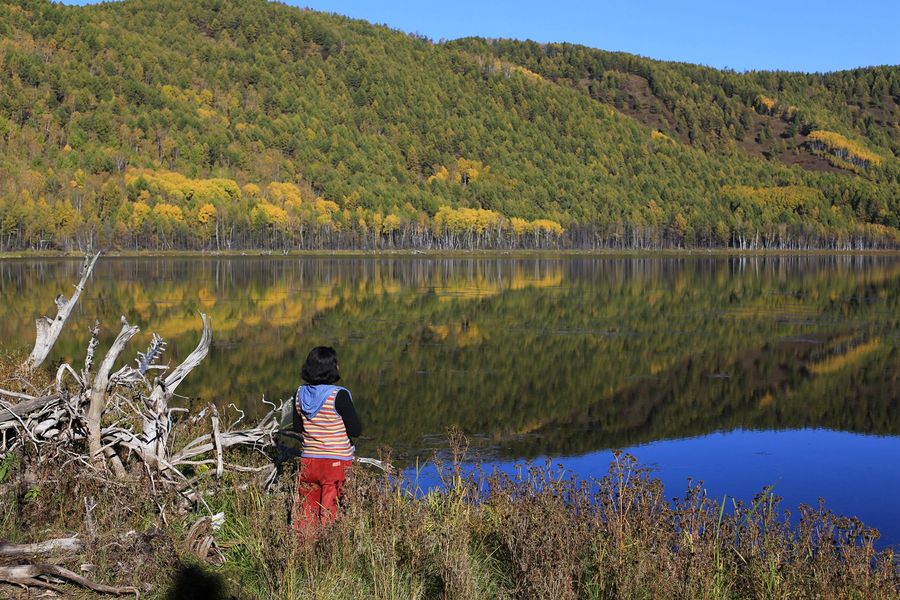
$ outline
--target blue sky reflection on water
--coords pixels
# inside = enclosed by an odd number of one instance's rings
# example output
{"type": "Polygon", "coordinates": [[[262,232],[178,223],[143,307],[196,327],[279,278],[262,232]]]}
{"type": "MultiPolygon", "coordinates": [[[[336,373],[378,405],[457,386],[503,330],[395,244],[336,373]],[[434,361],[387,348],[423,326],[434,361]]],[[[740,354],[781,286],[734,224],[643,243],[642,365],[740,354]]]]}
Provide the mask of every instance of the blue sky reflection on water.
{"type": "MultiPolygon", "coordinates": [[[[897,503],[900,490],[900,437],[865,435],[821,429],[803,429],[780,431],[759,431],[737,430],[684,439],[658,441],[624,449],[636,457],[640,464],[654,469],[654,475],[664,482],[667,498],[683,495],[689,477],[703,482],[709,496],[721,499],[725,495],[748,502],[767,485],[773,485],[775,494],[783,499],[782,507],[797,516],[799,504],[817,505],[819,497],[825,498],[827,507],[839,515],[856,516],[868,525],[878,528],[882,536],[878,545],[900,546],[900,514],[897,503]]],[[[579,456],[554,457],[551,463],[562,465],[568,472],[582,477],[601,476],[613,459],[613,450],[603,450],[579,456]]],[[[423,489],[437,484],[436,472],[429,465],[419,473],[418,482],[423,489]]],[[[517,462],[500,461],[487,464],[510,474],[515,474],[517,462]]],[[[547,459],[543,456],[531,462],[535,465],[544,465],[547,459]]],[[[408,469],[407,476],[414,477],[414,470],[408,469]]]]}

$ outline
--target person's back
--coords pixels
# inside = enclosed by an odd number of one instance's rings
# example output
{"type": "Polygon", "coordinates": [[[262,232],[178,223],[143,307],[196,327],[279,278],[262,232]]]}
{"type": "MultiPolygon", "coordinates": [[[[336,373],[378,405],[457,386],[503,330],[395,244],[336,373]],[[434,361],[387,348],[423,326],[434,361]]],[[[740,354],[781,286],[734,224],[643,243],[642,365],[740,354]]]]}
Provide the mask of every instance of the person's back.
{"type": "Polygon", "coordinates": [[[301,399],[299,412],[302,420],[303,442],[301,456],[305,458],[334,459],[348,461],[353,460],[354,450],[343,418],[337,409],[337,397],[342,396],[342,408],[349,407],[352,411],[352,401],[346,388],[327,384],[313,385],[302,385],[299,391],[301,399]],[[304,406],[310,406],[308,411],[304,406]]]}
{"type": "Polygon", "coordinates": [[[335,384],[340,378],[335,350],[328,347],[315,347],[308,355],[301,374],[305,383],[299,387],[294,399],[294,426],[303,438],[296,507],[293,517],[294,530],[307,530],[320,523],[326,523],[335,518],[337,511],[337,503],[347,472],[351,467],[355,449],[350,438],[360,436],[361,426],[349,391],[335,384]]]}

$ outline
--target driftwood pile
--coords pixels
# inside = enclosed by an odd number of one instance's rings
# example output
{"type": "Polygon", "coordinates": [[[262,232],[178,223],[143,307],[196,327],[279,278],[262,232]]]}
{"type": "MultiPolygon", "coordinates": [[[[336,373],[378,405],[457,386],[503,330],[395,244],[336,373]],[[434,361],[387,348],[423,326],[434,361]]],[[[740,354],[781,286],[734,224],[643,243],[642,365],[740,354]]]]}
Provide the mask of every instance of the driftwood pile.
{"type": "MultiPolygon", "coordinates": [[[[102,359],[97,355],[100,323],[92,328],[82,370],[64,362],[56,371],[55,384],[37,394],[0,389],[0,460],[12,450],[31,446],[39,456],[63,456],[80,463],[98,477],[123,480],[137,472],[149,478],[153,487],[174,490],[188,503],[205,503],[195,487],[199,479],[231,470],[252,475],[258,485],[270,485],[277,469],[269,460],[262,466],[247,466],[226,462],[226,450],[239,446],[264,453],[273,447],[288,403],[276,406],[256,425],[239,429],[244,414],[225,427],[214,404],[195,414],[182,417],[192,422],[210,419],[210,432],[174,447],[171,435],[174,413],[186,410],[169,406],[182,380],[207,357],[212,339],[211,319],[201,313],[202,333],[196,348],[174,370],[161,362],[167,343],[155,334],[147,349],[130,362],[115,370],[117,361],[139,329],[122,318],[120,332],[102,359]],[[195,468],[199,465],[209,465],[201,474],[189,479],[179,467],[195,468]]],[[[74,537],[17,546],[0,541],[0,582],[56,589],[59,582],[70,581],[100,592],[118,594],[137,593],[136,588],[103,586],[56,565],[33,561],[46,553],[73,553],[81,550],[81,541],[74,537]],[[18,563],[7,567],[11,559],[18,563]]],[[[86,258],[75,292],[69,300],[62,295],[56,297],[57,316],[37,319],[35,348],[19,369],[23,379],[45,362],[84,288],[100,254],[86,258]]],[[[211,554],[211,537],[190,540],[205,555],[211,554]]],[[[198,531],[220,521],[222,515],[210,515],[197,522],[198,531]]]]}

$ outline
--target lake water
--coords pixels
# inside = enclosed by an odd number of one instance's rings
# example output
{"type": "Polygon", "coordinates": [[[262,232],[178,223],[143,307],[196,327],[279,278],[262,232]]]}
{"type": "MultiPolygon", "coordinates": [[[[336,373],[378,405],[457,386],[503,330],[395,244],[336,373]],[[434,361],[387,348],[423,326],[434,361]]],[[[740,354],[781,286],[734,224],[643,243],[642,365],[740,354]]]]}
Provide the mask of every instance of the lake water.
{"type": "MultiPolygon", "coordinates": [[[[885,544],[900,544],[900,283],[900,256],[614,258],[610,257],[507,258],[493,255],[483,258],[355,257],[103,258],[52,358],[82,361],[90,324],[100,319],[109,345],[122,314],[142,328],[128,356],[145,346],[153,330],[169,341],[169,360],[182,359],[197,343],[200,310],[213,316],[214,342],[209,358],[179,388],[194,403],[236,404],[252,417],[268,410],[261,400],[287,397],[298,387],[301,362],[310,348],[324,343],[338,349],[345,385],[351,389],[366,430],[358,453],[371,457],[384,445],[408,465],[446,447],[446,428],[457,425],[468,437],[471,458],[509,469],[517,462],[551,460],[582,476],[604,475],[614,448],[625,448],[656,469],[671,496],[683,494],[688,476],[704,481],[710,494],[748,499],[770,483],[789,509],[824,498],[836,512],[856,516],[881,530],[885,544]]],[[[0,260],[0,338],[4,347],[32,345],[34,317],[49,312],[56,293],[69,293],[81,266],[77,260],[0,260]]]]}

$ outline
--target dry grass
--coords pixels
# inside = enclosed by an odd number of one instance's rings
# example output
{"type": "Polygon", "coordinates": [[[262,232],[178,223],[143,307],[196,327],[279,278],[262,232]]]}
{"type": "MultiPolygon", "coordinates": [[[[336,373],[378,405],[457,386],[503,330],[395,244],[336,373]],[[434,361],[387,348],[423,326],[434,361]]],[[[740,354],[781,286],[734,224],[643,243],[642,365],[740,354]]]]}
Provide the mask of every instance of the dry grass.
{"type": "MultiPolygon", "coordinates": [[[[802,509],[798,525],[792,526],[773,495],[764,491],[752,503],[723,506],[694,487],[674,503],[666,500],[661,484],[625,455],[617,457],[605,478],[589,481],[564,477],[549,467],[525,470],[519,475],[464,476],[456,464],[446,468],[445,489],[416,495],[408,483],[357,469],[348,488],[341,517],[316,540],[296,540],[286,524],[292,503],[293,477],[285,473],[271,492],[239,488],[239,480],[229,479],[207,489],[209,510],[226,512],[226,523],[215,535],[227,561],[221,566],[204,566],[211,583],[233,598],[633,598],[896,598],[900,583],[890,552],[875,552],[875,534],[855,520],[836,517],[822,507],[802,509]]],[[[165,598],[179,572],[198,567],[184,541],[188,527],[206,509],[185,508],[173,494],[151,493],[148,479],[113,484],[96,478],[81,464],[19,457],[3,481],[0,537],[25,542],[76,531],[87,540],[87,549],[68,565],[95,564],[93,576],[102,581],[141,585],[149,598],[165,598]],[[83,498],[94,497],[93,530],[86,521],[83,498]]],[[[196,572],[182,581],[199,582],[196,572]]]]}
{"type": "Polygon", "coordinates": [[[26,375],[22,370],[20,366],[28,356],[29,350],[22,348],[11,349],[0,347],[0,388],[15,392],[25,393],[35,395],[42,393],[53,383],[49,369],[39,369],[26,375]]]}

